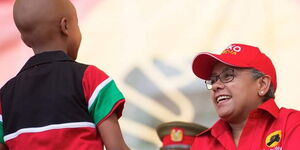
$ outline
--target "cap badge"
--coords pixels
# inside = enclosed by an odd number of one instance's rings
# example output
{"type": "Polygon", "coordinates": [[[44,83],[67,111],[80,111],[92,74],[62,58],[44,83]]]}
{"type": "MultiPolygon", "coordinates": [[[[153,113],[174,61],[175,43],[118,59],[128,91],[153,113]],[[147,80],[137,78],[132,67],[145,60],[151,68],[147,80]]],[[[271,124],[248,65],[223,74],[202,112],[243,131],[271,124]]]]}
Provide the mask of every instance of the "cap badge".
{"type": "Polygon", "coordinates": [[[174,142],[181,142],[183,139],[183,129],[173,128],[171,131],[170,137],[171,135],[171,140],[174,142]]]}

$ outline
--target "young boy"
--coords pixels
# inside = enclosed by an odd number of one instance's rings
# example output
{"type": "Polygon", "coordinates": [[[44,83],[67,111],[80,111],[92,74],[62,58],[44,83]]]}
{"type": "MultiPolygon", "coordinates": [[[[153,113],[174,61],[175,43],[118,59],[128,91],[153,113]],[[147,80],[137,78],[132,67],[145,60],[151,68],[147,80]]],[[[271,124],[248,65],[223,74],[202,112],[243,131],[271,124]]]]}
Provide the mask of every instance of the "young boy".
{"type": "Polygon", "coordinates": [[[123,139],[117,119],[121,116],[123,107],[125,101],[123,96],[116,86],[115,82],[103,72],[94,66],[82,64],[75,62],[81,40],[81,34],[78,25],[76,10],[69,0],[16,0],[13,11],[15,23],[21,34],[22,39],[26,45],[32,48],[35,54],[34,56],[30,58],[18,74],[4,85],[0,92],[1,107],[0,108],[0,135],[1,139],[0,149],[29,150],[35,149],[42,150],[94,150],[98,149],[102,150],[104,144],[107,150],[129,150],[123,139]]]}

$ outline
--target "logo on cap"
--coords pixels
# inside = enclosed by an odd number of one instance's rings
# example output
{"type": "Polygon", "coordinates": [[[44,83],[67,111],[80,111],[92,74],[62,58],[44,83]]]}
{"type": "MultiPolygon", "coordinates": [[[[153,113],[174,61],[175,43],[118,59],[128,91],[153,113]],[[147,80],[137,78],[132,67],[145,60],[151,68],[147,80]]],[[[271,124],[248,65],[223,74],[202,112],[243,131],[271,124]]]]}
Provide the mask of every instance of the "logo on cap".
{"type": "Polygon", "coordinates": [[[222,53],[223,54],[230,54],[235,55],[243,49],[239,46],[233,45],[231,45],[227,47],[222,53]]]}
{"type": "Polygon", "coordinates": [[[282,135],[281,130],[276,130],[278,131],[275,131],[269,134],[266,139],[265,142],[267,147],[274,147],[278,145],[281,139],[282,135]]]}
{"type": "Polygon", "coordinates": [[[174,127],[171,131],[171,135],[170,133],[171,137],[171,140],[174,142],[181,142],[183,139],[183,133],[184,135],[183,131],[184,133],[183,129],[175,128],[174,127]]]}

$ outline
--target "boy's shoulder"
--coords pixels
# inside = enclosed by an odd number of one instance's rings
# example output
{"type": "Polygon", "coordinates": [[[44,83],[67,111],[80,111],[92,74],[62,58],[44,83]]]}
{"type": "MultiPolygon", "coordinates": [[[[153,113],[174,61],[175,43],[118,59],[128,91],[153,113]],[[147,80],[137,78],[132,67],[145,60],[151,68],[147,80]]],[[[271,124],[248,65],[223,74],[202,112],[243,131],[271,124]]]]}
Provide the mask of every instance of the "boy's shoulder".
{"type": "Polygon", "coordinates": [[[80,74],[84,73],[87,68],[92,65],[77,62],[73,60],[66,54],[62,51],[48,51],[50,52],[45,52],[33,55],[33,56],[28,59],[24,65],[16,75],[10,79],[1,87],[2,91],[6,88],[14,86],[16,82],[20,81],[25,80],[29,77],[33,77],[36,75],[40,76],[43,75],[56,74],[54,73],[61,74],[66,74],[64,75],[71,73],[80,74]]]}

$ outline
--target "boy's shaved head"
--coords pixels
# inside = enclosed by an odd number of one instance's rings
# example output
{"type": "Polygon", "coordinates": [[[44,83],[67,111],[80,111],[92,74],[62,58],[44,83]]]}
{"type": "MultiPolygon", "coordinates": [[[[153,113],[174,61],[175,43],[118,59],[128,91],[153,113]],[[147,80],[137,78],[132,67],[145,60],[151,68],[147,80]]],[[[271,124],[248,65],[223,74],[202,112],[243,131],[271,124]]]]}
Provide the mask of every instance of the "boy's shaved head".
{"type": "MultiPolygon", "coordinates": [[[[78,26],[77,27],[78,22],[75,8],[69,0],[16,0],[13,11],[14,19],[15,23],[21,34],[22,38],[26,45],[33,48],[36,54],[37,53],[48,50],[64,50],[69,54],[75,46],[73,40],[79,37],[73,37],[75,32],[80,32],[78,26]]],[[[80,43],[81,38],[81,34],[79,42],[80,43]]],[[[80,46],[77,42],[78,47],[80,46]]],[[[76,54],[77,57],[77,51],[76,54]]]]}

